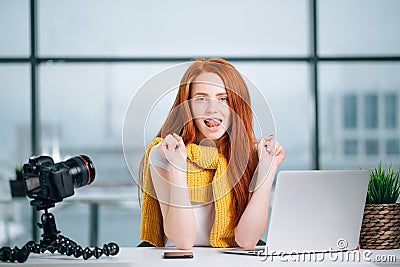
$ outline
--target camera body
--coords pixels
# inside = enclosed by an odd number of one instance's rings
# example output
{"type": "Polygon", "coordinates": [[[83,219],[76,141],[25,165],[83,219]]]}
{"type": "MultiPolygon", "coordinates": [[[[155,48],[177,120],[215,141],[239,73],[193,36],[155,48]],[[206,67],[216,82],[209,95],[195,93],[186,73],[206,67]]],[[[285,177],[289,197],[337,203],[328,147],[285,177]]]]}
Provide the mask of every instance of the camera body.
{"type": "Polygon", "coordinates": [[[28,163],[24,164],[23,169],[23,176],[26,192],[28,197],[37,200],[42,203],[52,204],[57,202],[61,202],[64,198],[71,197],[74,193],[74,188],[76,188],[92,183],[95,177],[95,168],[90,158],[84,155],[80,155],[71,158],[65,161],[61,162],[55,164],[52,158],[48,156],[35,156],[30,158],[28,163]]]}

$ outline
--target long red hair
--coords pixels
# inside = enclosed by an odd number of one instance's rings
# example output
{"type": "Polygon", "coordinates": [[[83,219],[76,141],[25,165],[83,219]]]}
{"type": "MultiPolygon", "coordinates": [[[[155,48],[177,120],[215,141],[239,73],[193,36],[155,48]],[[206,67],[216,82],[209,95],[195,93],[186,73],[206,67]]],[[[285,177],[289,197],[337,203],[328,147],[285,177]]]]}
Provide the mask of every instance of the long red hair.
{"type": "Polygon", "coordinates": [[[233,197],[230,207],[231,221],[230,226],[232,229],[236,227],[248,203],[249,197],[249,185],[258,163],[258,158],[256,149],[254,143],[255,138],[252,123],[252,113],[249,94],[247,87],[240,73],[228,62],[219,58],[213,58],[209,59],[199,59],[193,62],[183,75],[175,101],[167,118],[157,135],[157,137],[165,138],[168,134],[176,133],[182,137],[186,145],[192,143],[198,144],[201,140],[198,140],[199,132],[194,122],[188,101],[191,95],[191,86],[196,77],[202,73],[208,72],[216,74],[223,80],[227,94],[228,100],[228,104],[232,111],[232,122],[231,126],[227,131],[217,142],[218,151],[225,156],[229,164],[227,172],[229,180],[233,188],[233,197]]]}

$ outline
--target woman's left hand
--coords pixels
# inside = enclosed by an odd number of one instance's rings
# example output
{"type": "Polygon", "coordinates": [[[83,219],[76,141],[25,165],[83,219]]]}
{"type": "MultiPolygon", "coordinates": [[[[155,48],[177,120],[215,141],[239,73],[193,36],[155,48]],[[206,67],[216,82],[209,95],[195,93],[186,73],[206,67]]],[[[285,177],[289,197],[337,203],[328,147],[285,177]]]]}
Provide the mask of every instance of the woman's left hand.
{"type": "Polygon", "coordinates": [[[260,140],[257,145],[257,149],[259,158],[259,162],[262,164],[271,164],[271,160],[272,161],[273,166],[277,167],[281,164],[285,157],[285,153],[283,148],[279,143],[278,141],[275,141],[274,136],[265,136],[260,139],[260,140]]]}

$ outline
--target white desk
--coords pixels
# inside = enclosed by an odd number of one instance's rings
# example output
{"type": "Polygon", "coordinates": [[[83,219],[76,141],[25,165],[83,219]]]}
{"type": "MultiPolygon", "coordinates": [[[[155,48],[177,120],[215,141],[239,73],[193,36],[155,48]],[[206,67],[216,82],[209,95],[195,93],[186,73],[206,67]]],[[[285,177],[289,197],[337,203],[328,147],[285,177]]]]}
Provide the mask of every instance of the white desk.
{"type": "MultiPolygon", "coordinates": [[[[341,265],[352,266],[382,266],[382,263],[366,262],[364,259],[359,262],[351,261],[332,261],[327,256],[323,262],[308,262],[310,261],[295,262],[291,261],[283,262],[276,258],[272,261],[268,260],[264,262],[260,260],[257,256],[248,256],[223,254],[218,251],[220,249],[210,248],[201,248],[197,247],[192,249],[194,255],[194,259],[162,259],[162,253],[167,250],[173,250],[162,248],[122,248],[117,256],[107,257],[102,257],[97,260],[93,258],[85,261],[82,258],[78,259],[57,254],[44,254],[38,255],[33,253],[25,263],[25,266],[36,267],[43,267],[55,265],[63,267],[83,266],[87,267],[94,266],[114,266],[118,267],[127,266],[197,266],[227,266],[231,267],[262,266],[289,265],[293,264],[297,266],[337,266],[341,265]]],[[[396,255],[396,262],[392,263],[385,263],[384,266],[399,266],[400,262],[400,250],[390,250],[386,251],[371,251],[370,259],[375,259],[379,255],[396,255]]],[[[15,263],[0,263],[0,266],[16,266],[15,263]]],[[[360,253],[366,252],[361,249],[360,253]]]]}

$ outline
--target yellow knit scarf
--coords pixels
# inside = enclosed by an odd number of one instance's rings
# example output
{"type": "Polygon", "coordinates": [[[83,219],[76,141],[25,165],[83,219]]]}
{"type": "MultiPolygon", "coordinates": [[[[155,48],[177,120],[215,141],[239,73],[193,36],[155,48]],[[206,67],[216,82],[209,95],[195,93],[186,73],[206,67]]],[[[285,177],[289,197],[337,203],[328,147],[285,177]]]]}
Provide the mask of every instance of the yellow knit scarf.
{"type": "MultiPolygon", "coordinates": [[[[187,181],[189,189],[190,200],[197,202],[208,202],[213,195],[215,208],[215,218],[210,235],[210,244],[214,247],[228,247],[237,246],[234,236],[234,231],[229,226],[231,216],[229,211],[232,195],[229,182],[227,176],[227,160],[223,155],[219,154],[217,149],[213,147],[201,146],[194,144],[190,144],[186,146],[187,156],[187,181]]],[[[144,158],[143,173],[143,192],[142,215],[140,239],[151,243],[159,247],[164,246],[164,239],[163,220],[158,200],[151,196],[156,196],[150,173],[149,162],[149,155],[151,148],[163,140],[157,137],[147,148],[144,158]]]]}

